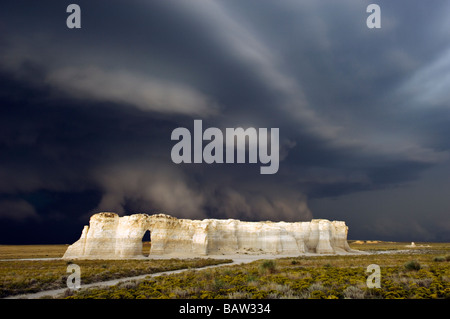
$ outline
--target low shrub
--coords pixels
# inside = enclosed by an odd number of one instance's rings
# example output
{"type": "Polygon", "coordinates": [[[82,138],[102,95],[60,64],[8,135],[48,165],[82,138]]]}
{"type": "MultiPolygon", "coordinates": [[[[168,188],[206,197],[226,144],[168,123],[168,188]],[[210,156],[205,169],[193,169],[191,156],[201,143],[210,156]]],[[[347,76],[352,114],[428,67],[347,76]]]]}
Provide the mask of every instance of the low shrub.
{"type": "Polygon", "coordinates": [[[421,269],[421,266],[419,262],[415,260],[413,260],[404,264],[405,269],[411,271],[416,271],[421,269]]]}
{"type": "Polygon", "coordinates": [[[264,272],[274,273],[276,270],[276,265],[275,261],[271,260],[267,260],[261,263],[263,264],[260,265],[260,269],[264,272]]]}

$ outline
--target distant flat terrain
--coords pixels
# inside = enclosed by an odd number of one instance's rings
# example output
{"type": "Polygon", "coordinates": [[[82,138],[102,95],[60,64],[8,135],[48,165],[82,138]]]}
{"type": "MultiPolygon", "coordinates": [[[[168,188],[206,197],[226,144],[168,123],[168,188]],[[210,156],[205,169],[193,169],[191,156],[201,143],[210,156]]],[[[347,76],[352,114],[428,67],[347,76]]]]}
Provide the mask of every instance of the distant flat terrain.
{"type": "Polygon", "coordinates": [[[63,244],[59,245],[0,245],[0,259],[16,259],[39,258],[58,258],[63,256],[68,246],[63,244]]]}
{"type": "Polygon", "coordinates": [[[369,251],[384,251],[403,250],[407,249],[410,250],[424,250],[428,249],[437,250],[450,250],[450,243],[440,242],[414,242],[414,246],[411,245],[412,242],[394,242],[390,241],[368,240],[348,240],[349,246],[353,249],[358,250],[369,251]]]}
{"type": "MultiPolygon", "coordinates": [[[[69,245],[67,244],[55,244],[53,245],[0,245],[0,259],[18,259],[41,258],[59,258],[63,256],[69,245]]],[[[143,242],[143,255],[148,256],[151,246],[150,242],[143,242]]]]}
{"type": "MultiPolygon", "coordinates": [[[[17,259],[40,258],[59,258],[63,256],[69,244],[56,244],[54,245],[0,245],[0,259],[17,259]]],[[[431,249],[436,250],[446,250],[450,248],[450,243],[439,243],[415,242],[415,247],[411,247],[411,242],[398,242],[371,240],[347,240],[352,249],[366,251],[386,251],[412,249],[417,250],[431,249]]],[[[148,257],[151,244],[150,242],[143,242],[143,255],[148,257]]]]}

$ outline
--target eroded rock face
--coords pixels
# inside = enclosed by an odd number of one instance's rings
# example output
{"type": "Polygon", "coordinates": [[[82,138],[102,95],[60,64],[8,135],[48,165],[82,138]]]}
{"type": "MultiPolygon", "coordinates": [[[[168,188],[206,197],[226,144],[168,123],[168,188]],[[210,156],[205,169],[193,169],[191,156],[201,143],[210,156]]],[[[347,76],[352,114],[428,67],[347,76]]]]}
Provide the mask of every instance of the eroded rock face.
{"type": "Polygon", "coordinates": [[[151,246],[150,255],[164,255],[187,256],[244,254],[274,254],[287,255],[307,253],[330,254],[352,252],[347,242],[348,227],[341,221],[330,221],[323,219],[314,219],[309,222],[247,222],[231,219],[224,220],[214,219],[194,220],[177,218],[163,214],[150,215],[144,214],[137,214],[120,217],[114,213],[97,213],[90,218],[90,225],[84,227],[80,239],[69,247],[63,257],[65,259],[81,258],[86,259],[118,259],[142,257],[142,238],[148,229],[151,234],[151,246]]]}

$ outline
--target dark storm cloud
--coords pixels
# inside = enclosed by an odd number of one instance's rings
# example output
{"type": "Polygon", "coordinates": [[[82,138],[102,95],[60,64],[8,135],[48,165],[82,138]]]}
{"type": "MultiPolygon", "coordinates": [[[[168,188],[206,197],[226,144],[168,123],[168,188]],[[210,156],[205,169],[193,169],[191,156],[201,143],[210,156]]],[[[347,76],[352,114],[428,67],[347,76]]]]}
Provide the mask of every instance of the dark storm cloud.
{"type": "MultiPolygon", "coordinates": [[[[349,203],[347,197],[370,193],[372,198],[361,197],[368,203],[381,196],[388,198],[390,189],[421,181],[423,173],[448,161],[448,71],[449,65],[448,22],[444,13],[450,7],[442,0],[431,6],[420,1],[400,2],[378,1],[382,9],[382,29],[370,31],[365,25],[367,1],[233,1],[170,1],[77,1],[82,9],[82,29],[69,31],[65,25],[67,1],[12,1],[2,4],[0,28],[1,113],[0,122],[0,217],[19,224],[28,220],[86,220],[94,211],[107,210],[123,213],[162,211],[180,217],[201,218],[212,217],[254,220],[307,220],[313,217],[345,220],[358,230],[365,229],[363,205],[349,203]],[[280,171],[273,176],[260,176],[258,165],[174,165],[170,159],[171,131],[179,125],[192,129],[193,119],[202,119],[205,127],[280,127],[280,171]],[[78,213],[66,207],[61,197],[69,203],[76,200],[78,213]],[[310,209],[308,199],[314,199],[314,209],[310,209]],[[335,214],[333,206],[340,198],[335,214]]],[[[390,200],[384,209],[388,211],[377,223],[380,236],[392,235],[395,231],[385,232],[389,214],[399,221],[407,216],[402,205],[390,200]]],[[[428,221],[425,232],[416,227],[421,215],[418,211],[405,229],[427,237],[437,222],[428,221]]],[[[431,188],[420,193],[425,202],[431,188]]],[[[438,208],[436,218],[446,216],[438,208]]]]}

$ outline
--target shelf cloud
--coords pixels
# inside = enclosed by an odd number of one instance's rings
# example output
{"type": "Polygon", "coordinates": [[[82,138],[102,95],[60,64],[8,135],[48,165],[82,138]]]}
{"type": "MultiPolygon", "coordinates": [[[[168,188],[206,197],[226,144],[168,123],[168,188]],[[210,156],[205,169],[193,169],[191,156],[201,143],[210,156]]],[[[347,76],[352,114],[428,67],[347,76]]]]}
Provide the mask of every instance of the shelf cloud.
{"type": "Polygon", "coordinates": [[[439,1],[432,6],[418,0],[403,3],[381,0],[377,2],[382,11],[381,29],[369,29],[366,25],[368,1],[213,0],[174,1],[77,1],[82,13],[81,29],[68,29],[65,24],[67,3],[43,0],[35,3],[20,0],[3,4],[0,13],[0,226],[0,242],[73,242],[90,214],[100,211],[115,211],[121,214],[161,212],[184,218],[237,218],[245,220],[278,220],[295,221],[322,218],[345,220],[350,227],[349,238],[364,237],[391,240],[450,240],[449,199],[441,191],[448,188],[450,131],[448,111],[449,59],[447,4],[439,1]],[[169,156],[172,148],[171,132],[178,127],[192,128],[195,119],[202,119],[204,127],[229,128],[279,128],[280,162],[277,174],[260,176],[257,164],[174,164],[169,156]],[[63,233],[52,233],[45,225],[58,225],[69,230],[63,233]],[[38,236],[27,235],[27,229],[37,229],[38,236]]]}

